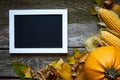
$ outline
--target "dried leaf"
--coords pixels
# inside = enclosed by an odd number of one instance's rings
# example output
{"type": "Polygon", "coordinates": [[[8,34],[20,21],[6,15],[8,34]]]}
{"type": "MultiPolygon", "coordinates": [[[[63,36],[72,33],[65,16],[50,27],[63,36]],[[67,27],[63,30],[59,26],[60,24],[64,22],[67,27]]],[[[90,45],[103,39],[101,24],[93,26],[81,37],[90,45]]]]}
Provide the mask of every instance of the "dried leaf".
{"type": "Polygon", "coordinates": [[[82,55],[78,49],[74,48],[74,55],[72,55],[76,58],[74,59],[79,59],[82,55]]]}
{"type": "Polygon", "coordinates": [[[53,61],[46,66],[45,69],[47,70],[49,66],[53,66],[57,63],[56,59],[55,61],[53,61]]]}
{"type": "Polygon", "coordinates": [[[12,65],[14,70],[18,76],[19,77],[23,80],[25,80],[25,78],[33,79],[32,78],[32,74],[31,69],[32,71],[31,67],[28,66],[24,64],[17,62],[13,62],[11,63],[12,65]]]}
{"type": "Polygon", "coordinates": [[[80,64],[77,70],[75,80],[87,80],[85,76],[84,69],[84,64],[80,64]]]}
{"type": "Polygon", "coordinates": [[[73,55],[67,57],[67,60],[68,64],[72,64],[73,66],[77,61],[78,63],[79,58],[83,57],[82,56],[82,55],[78,49],[74,48],[73,54],[74,53],[73,55]]]}
{"type": "Polygon", "coordinates": [[[88,10],[90,11],[91,15],[97,15],[97,13],[95,9],[95,6],[93,5],[89,7],[88,10]]]}
{"type": "MultiPolygon", "coordinates": [[[[46,80],[44,73],[42,73],[42,70],[38,70],[40,71],[37,71],[37,75],[35,76],[35,80],[46,80]]],[[[44,70],[44,69],[43,68],[43,70],[44,70]]]]}
{"type": "Polygon", "coordinates": [[[72,71],[71,73],[71,67],[68,63],[63,61],[63,59],[60,59],[54,66],[54,67],[59,74],[61,78],[63,78],[65,80],[72,80],[72,76],[71,75],[72,71]]]}
{"type": "Polygon", "coordinates": [[[100,43],[101,41],[99,37],[97,36],[99,35],[94,35],[86,39],[84,43],[86,48],[88,52],[90,52],[96,49],[98,47],[103,45],[100,43]]]}
{"type": "Polygon", "coordinates": [[[29,67],[27,68],[22,70],[22,71],[25,76],[23,77],[28,78],[32,78],[31,72],[31,68],[29,67]]]}
{"type": "Polygon", "coordinates": [[[105,0],[94,0],[94,2],[98,5],[96,6],[103,7],[103,1],[105,0]]]}
{"type": "Polygon", "coordinates": [[[54,62],[53,60],[50,64],[49,62],[49,66],[54,66],[55,65],[57,61],[55,60],[54,62]]]}
{"type": "Polygon", "coordinates": [[[86,62],[85,61],[87,58],[89,54],[90,53],[85,53],[80,59],[80,63],[86,62]]]}
{"type": "Polygon", "coordinates": [[[71,72],[72,74],[71,70],[71,66],[67,63],[64,62],[61,66],[61,67],[62,68],[57,70],[61,77],[62,78],[65,80],[72,80],[72,77],[71,72]]]}
{"type": "Polygon", "coordinates": [[[64,62],[62,58],[60,58],[60,59],[53,67],[56,69],[62,69],[61,66],[64,62]]]}
{"type": "Polygon", "coordinates": [[[73,64],[71,65],[75,64],[76,61],[75,60],[74,56],[68,56],[67,59],[68,64],[73,64]]]}
{"type": "Polygon", "coordinates": [[[106,24],[103,22],[98,22],[97,24],[101,26],[106,27],[106,24]]]}

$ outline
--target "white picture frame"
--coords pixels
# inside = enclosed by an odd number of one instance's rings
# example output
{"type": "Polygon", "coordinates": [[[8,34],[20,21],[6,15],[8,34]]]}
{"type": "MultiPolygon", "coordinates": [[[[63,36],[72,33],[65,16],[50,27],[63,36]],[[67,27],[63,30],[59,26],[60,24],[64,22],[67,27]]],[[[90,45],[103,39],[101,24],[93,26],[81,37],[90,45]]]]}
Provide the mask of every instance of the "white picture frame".
{"type": "Polygon", "coordinates": [[[67,32],[68,34],[67,27],[67,9],[31,9],[29,10],[9,10],[9,53],[14,54],[21,53],[19,54],[26,53],[68,53],[68,45],[67,32]],[[44,48],[44,47],[38,48],[34,47],[36,48],[21,48],[17,47],[16,49],[15,44],[16,46],[15,41],[15,26],[16,28],[15,23],[15,15],[60,15],[58,14],[62,15],[62,47],[60,48],[54,48],[56,47],[52,48],[44,48]]]}

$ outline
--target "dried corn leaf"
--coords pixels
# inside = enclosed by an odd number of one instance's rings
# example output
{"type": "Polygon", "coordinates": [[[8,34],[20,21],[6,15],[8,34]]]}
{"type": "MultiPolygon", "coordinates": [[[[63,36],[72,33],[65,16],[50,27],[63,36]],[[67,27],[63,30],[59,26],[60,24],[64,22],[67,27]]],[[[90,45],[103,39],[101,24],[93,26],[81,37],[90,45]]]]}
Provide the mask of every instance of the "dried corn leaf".
{"type": "Polygon", "coordinates": [[[98,47],[100,46],[104,46],[104,45],[101,41],[101,40],[98,35],[94,35],[86,39],[84,43],[86,48],[88,52],[90,52],[94,50],[98,47]]]}

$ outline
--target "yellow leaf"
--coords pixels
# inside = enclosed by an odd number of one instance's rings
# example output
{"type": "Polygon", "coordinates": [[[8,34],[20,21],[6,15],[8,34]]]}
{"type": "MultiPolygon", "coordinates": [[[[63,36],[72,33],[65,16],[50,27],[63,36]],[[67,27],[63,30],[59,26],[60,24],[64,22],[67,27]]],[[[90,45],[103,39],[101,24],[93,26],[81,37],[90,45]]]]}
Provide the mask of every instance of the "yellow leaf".
{"type": "Polygon", "coordinates": [[[53,61],[46,66],[45,69],[47,70],[49,66],[53,66],[57,63],[56,59],[55,61],[53,61]]]}
{"type": "Polygon", "coordinates": [[[65,80],[72,80],[72,74],[71,76],[72,71],[71,73],[71,67],[68,63],[63,61],[63,59],[60,59],[54,66],[54,67],[59,74],[61,78],[63,78],[65,80]]]}
{"type": "Polygon", "coordinates": [[[49,66],[54,66],[55,65],[57,61],[55,60],[54,62],[53,60],[50,64],[49,62],[49,66]]]}
{"type": "Polygon", "coordinates": [[[82,55],[80,52],[80,51],[75,48],[74,51],[74,55],[75,59],[79,59],[82,55]]]}
{"type": "Polygon", "coordinates": [[[71,73],[71,67],[68,63],[64,62],[61,66],[62,69],[58,69],[58,73],[60,74],[61,78],[63,78],[65,80],[72,80],[72,74],[71,76],[72,71],[71,73]]]}
{"type": "Polygon", "coordinates": [[[23,70],[22,71],[25,76],[25,78],[32,78],[32,75],[31,68],[27,68],[23,70]]]}
{"type": "Polygon", "coordinates": [[[61,67],[62,67],[62,69],[69,73],[71,73],[71,67],[68,63],[64,62],[61,67]]]}
{"type": "Polygon", "coordinates": [[[75,60],[74,56],[68,56],[67,58],[68,64],[75,64],[75,60]]]}
{"type": "Polygon", "coordinates": [[[56,64],[55,63],[53,67],[56,69],[61,69],[61,66],[64,62],[62,58],[60,58],[60,59],[56,64]]]}
{"type": "Polygon", "coordinates": [[[85,62],[86,58],[88,57],[89,53],[85,53],[80,59],[80,62],[85,62]]]}

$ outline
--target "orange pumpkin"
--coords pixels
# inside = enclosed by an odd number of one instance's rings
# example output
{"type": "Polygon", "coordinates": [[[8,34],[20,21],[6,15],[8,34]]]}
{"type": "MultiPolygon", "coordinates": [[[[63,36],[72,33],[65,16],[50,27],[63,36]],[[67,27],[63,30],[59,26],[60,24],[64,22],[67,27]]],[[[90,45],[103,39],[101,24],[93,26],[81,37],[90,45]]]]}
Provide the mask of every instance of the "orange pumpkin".
{"type": "Polygon", "coordinates": [[[85,64],[85,73],[87,80],[120,80],[120,50],[114,47],[110,46],[106,46],[104,47],[100,47],[91,52],[87,58],[85,64]]]}

